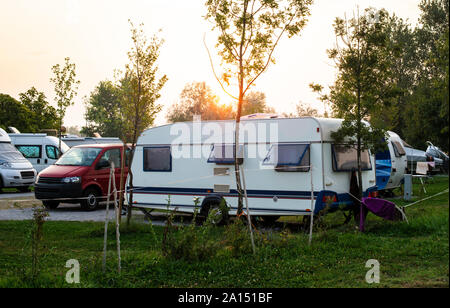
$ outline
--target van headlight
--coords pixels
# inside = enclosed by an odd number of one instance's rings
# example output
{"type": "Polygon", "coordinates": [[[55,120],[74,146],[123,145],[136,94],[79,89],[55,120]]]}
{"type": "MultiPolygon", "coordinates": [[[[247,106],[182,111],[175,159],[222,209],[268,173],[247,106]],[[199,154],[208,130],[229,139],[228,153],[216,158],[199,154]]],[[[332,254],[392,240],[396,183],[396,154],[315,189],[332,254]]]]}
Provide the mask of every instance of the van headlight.
{"type": "Polygon", "coordinates": [[[62,179],[62,182],[65,183],[79,183],[81,182],[81,178],[79,177],[66,177],[62,179]]]}
{"type": "Polygon", "coordinates": [[[4,161],[0,161],[0,168],[8,169],[12,167],[11,163],[4,161]]]}

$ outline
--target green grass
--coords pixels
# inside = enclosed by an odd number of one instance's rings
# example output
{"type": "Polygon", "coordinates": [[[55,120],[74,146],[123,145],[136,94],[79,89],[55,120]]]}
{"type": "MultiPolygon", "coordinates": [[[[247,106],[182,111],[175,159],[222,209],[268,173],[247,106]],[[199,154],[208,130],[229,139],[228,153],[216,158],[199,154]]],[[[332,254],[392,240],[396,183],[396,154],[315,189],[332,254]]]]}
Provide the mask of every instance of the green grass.
{"type": "MultiPolygon", "coordinates": [[[[343,225],[343,214],[338,212],[327,215],[320,227],[315,231],[312,246],[308,245],[307,236],[303,233],[276,232],[264,233],[263,240],[258,241],[257,252],[255,256],[249,251],[233,256],[228,238],[233,237],[229,228],[219,227],[209,231],[207,238],[220,244],[216,254],[202,261],[190,261],[163,256],[161,245],[164,229],[159,227],[152,228],[144,224],[133,224],[128,232],[123,226],[121,236],[122,260],[122,274],[117,274],[114,229],[110,224],[108,251],[108,269],[106,274],[102,274],[101,265],[103,242],[103,223],[55,222],[46,222],[44,226],[44,255],[41,259],[41,274],[36,280],[29,279],[29,270],[31,266],[31,251],[26,235],[31,221],[0,221],[0,287],[211,287],[449,287],[449,207],[448,194],[443,194],[434,198],[406,209],[409,222],[387,222],[369,213],[365,233],[358,232],[354,223],[343,225]],[[81,282],[78,286],[65,283],[65,262],[69,259],[77,259],[81,265],[81,282]],[[377,259],[380,263],[380,284],[369,285],[365,281],[367,259],[377,259]]],[[[436,177],[433,183],[427,184],[427,193],[421,197],[430,196],[449,187],[448,177],[436,177]]],[[[394,199],[400,206],[406,203],[400,199],[394,199]]],[[[419,185],[415,185],[415,195],[419,195],[419,185]]],[[[202,228],[196,228],[196,232],[202,232],[202,228]]]]}

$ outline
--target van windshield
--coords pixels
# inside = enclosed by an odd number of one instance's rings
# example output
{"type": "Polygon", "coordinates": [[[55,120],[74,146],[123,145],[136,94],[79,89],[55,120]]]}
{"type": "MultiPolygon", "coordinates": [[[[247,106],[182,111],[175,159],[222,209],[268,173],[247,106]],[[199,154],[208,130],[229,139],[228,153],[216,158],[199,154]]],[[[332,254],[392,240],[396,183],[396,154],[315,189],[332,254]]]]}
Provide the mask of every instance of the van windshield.
{"type": "Polygon", "coordinates": [[[101,148],[72,148],[62,155],[60,159],[56,163],[56,165],[79,166],[91,166],[101,151],[101,148]]]}
{"type": "Polygon", "coordinates": [[[5,161],[10,162],[15,161],[26,160],[24,157],[12,144],[8,143],[0,143],[0,161],[5,161]]]}

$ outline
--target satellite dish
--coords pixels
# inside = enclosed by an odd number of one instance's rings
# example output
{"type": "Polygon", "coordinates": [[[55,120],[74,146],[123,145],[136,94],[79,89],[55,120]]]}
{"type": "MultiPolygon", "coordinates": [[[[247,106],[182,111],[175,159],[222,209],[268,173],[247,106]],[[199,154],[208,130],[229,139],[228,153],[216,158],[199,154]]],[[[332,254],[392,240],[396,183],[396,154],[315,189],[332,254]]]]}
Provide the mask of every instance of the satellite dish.
{"type": "Polygon", "coordinates": [[[20,132],[17,128],[13,127],[9,126],[11,127],[6,128],[8,129],[10,133],[20,134],[20,132]]]}

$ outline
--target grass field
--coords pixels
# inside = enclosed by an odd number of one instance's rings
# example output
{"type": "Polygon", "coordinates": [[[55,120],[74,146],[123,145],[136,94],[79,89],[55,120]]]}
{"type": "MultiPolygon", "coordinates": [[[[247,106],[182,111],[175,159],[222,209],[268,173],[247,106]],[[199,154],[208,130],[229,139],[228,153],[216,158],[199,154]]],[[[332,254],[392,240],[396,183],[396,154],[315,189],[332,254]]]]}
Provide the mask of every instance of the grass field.
{"type": "MultiPolygon", "coordinates": [[[[106,274],[102,274],[103,223],[45,222],[43,230],[42,252],[39,275],[30,279],[31,257],[31,244],[29,239],[30,221],[0,221],[0,287],[214,287],[449,287],[449,194],[443,194],[410,207],[406,212],[410,222],[387,222],[369,213],[365,233],[358,232],[354,223],[342,225],[344,218],[341,212],[329,214],[315,231],[312,246],[308,245],[307,235],[301,232],[266,232],[258,237],[256,256],[249,249],[248,237],[244,233],[242,249],[233,249],[243,237],[233,227],[195,228],[194,233],[207,242],[219,244],[211,250],[200,246],[210,255],[199,259],[189,259],[162,254],[162,247],[164,227],[151,227],[147,224],[133,224],[128,231],[123,226],[121,236],[122,260],[122,273],[117,275],[114,230],[110,224],[108,248],[108,268],[106,274]],[[65,282],[66,271],[65,264],[68,259],[77,259],[81,264],[80,284],[72,285],[65,282]],[[364,266],[369,258],[380,261],[380,284],[367,284],[364,279],[368,269],[364,266]]],[[[448,177],[435,177],[434,182],[427,184],[427,194],[420,193],[420,185],[415,184],[415,195],[421,198],[435,194],[449,187],[448,177]]],[[[406,204],[402,199],[392,199],[400,205],[406,204]]]]}

